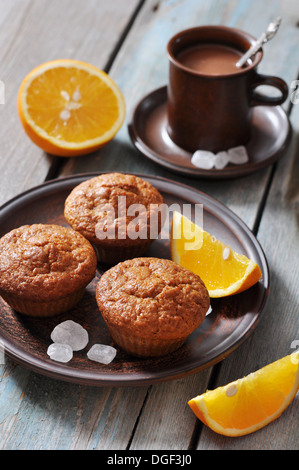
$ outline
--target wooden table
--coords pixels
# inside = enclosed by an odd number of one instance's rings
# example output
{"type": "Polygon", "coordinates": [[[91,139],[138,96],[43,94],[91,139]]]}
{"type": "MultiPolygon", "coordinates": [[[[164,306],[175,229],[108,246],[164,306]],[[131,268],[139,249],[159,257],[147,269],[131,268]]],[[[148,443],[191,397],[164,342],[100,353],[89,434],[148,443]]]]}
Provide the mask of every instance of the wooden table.
{"type": "Polygon", "coordinates": [[[294,351],[294,344],[299,341],[298,295],[299,287],[298,253],[299,195],[299,152],[298,147],[299,109],[294,91],[283,107],[289,114],[293,129],[293,137],[289,148],[275,164],[248,176],[227,180],[211,180],[175,174],[146,158],[134,148],[129,137],[127,125],[134,106],[145,94],[167,83],[168,69],[166,46],[168,39],[179,30],[198,25],[219,24],[237,27],[258,36],[269,22],[280,15],[283,19],[279,33],[265,49],[265,54],[259,72],[280,76],[292,89],[298,73],[299,17],[297,1],[235,0],[125,0],[76,0],[0,0],[0,64],[0,78],[5,85],[5,104],[0,105],[1,124],[0,129],[0,204],[4,203],[22,192],[50,179],[80,173],[116,170],[163,176],[201,190],[225,204],[241,218],[254,233],[264,250],[270,267],[271,289],[265,312],[256,330],[244,343],[223,361],[198,373],[175,380],[142,387],[97,387],[74,384],[46,377],[16,363],[7,357],[1,367],[0,400],[0,448],[4,450],[92,450],[190,450],[267,449],[298,450],[298,395],[280,418],[258,432],[239,438],[229,438],[218,435],[199,423],[187,405],[187,400],[207,390],[228,383],[294,351]],[[36,65],[57,58],[76,58],[92,63],[108,72],[123,92],[127,107],[127,120],[114,140],[101,150],[89,156],[72,159],[57,158],[44,153],[27,138],[19,121],[16,106],[17,91],[24,76],[36,65]]]}

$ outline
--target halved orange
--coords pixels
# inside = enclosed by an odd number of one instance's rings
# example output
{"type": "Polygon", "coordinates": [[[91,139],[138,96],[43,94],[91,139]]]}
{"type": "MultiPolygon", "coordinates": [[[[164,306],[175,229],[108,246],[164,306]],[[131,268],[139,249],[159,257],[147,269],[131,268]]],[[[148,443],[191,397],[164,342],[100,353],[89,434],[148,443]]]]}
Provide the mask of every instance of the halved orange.
{"type": "Polygon", "coordinates": [[[223,297],[242,292],[257,283],[262,276],[261,271],[257,263],[243,254],[239,254],[199,226],[194,223],[180,213],[175,211],[173,215],[170,244],[172,260],[200,276],[207,288],[211,298],[223,297]]]}
{"type": "Polygon", "coordinates": [[[122,93],[114,81],[103,71],[88,63],[76,60],[66,59],[48,62],[37,67],[26,76],[20,87],[18,95],[18,110],[20,118],[26,132],[33,142],[47,152],[58,156],[75,156],[90,153],[103,146],[114,137],[122,125],[125,117],[125,103],[122,93]]]}
{"type": "Polygon", "coordinates": [[[245,377],[191,399],[188,404],[198,418],[215,432],[228,436],[240,436],[257,431],[280,416],[293,400],[299,388],[299,353],[297,352],[282,358],[252,373],[245,377]]]}

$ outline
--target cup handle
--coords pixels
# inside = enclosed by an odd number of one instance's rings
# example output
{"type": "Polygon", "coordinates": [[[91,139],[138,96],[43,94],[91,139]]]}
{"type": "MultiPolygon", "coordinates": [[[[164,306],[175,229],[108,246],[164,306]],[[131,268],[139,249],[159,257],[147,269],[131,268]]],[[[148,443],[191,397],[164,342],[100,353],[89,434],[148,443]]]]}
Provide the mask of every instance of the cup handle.
{"type": "Polygon", "coordinates": [[[259,74],[256,74],[256,78],[253,85],[252,84],[251,93],[250,106],[260,106],[258,105],[267,106],[273,106],[280,105],[287,99],[288,95],[288,87],[285,81],[277,77],[259,74]],[[255,88],[261,85],[265,85],[272,86],[280,90],[282,96],[274,97],[269,97],[255,91],[255,88]]]}

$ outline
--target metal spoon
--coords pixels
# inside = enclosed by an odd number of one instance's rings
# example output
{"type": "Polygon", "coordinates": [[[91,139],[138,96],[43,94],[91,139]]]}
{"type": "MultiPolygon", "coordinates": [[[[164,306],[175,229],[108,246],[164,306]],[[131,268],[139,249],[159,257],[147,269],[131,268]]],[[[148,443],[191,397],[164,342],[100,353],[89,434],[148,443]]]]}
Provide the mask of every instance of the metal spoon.
{"type": "Polygon", "coordinates": [[[236,67],[239,68],[243,66],[249,58],[251,58],[260,48],[263,44],[267,42],[274,37],[280,25],[281,21],[281,17],[278,17],[275,21],[270,23],[267,29],[256,41],[250,48],[241,58],[236,64],[236,67]]]}

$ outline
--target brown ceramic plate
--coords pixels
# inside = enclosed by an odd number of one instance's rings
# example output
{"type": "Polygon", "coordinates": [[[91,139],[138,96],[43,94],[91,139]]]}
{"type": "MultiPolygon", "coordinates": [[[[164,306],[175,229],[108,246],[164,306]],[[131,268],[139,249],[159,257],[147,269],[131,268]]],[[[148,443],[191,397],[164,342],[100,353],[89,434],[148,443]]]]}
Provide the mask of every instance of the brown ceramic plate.
{"type": "Polygon", "coordinates": [[[133,113],[129,128],[129,134],[134,145],[142,154],[164,167],[177,173],[198,177],[217,179],[226,178],[233,178],[247,175],[263,168],[273,163],[281,156],[288,146],[291,135],[291,128],[289,120],[283,109],[279,106],[272,107],[268,106],[258,106],[253,109],[252,137],[246,147],[248,154],[249,160],[246,164],[238,165],[229,164],[223,169],[204,170],[196,167],[191,163],[192,154],[177,146],[170,138],[167,132],[167,87],[165,86],[154,91],[143,98],[137,105],[133,113]]]}
{"type": "MultiPolygon", "coordinates": [[[[0,298],[0,341],[6,354],[17,362],[37,372],[54,378],[82,384],[103,386],[140,385],[154,383],[177,378],[199,371],[223,359],[239,346],[252,332],[258,323],[268,295],[269,285],[269,276],[267,262],[259,244],[245,224],[226,207],[210,197],[187,186],[162,178],[143,175],[139,175],[153,184],[163,195],[168,205],[203,204],[203,227],[227,243],[234,249],[247,255],[258,263],[262,271],[262,280],[248,291],[229,298],[212,300],[212,312],[207,316],[202,324],[189,338],[185,345],[175,352],[164,357],[152,359],[142,359],[131,357],[119,350],[114,361],[107,365],[101,365],[88,359],[86,355],[89,348],[95,343],[113,344],[99,312],[95,300],[95,289],[97,281],[103,271],[99,265],[97,276],[87,288],[84,298],[73,310],[49,319],[30,318],[14,311],[0,298]],[[84,350],[75,352],[72,360],[66,364],[53,361],[47,355],[51,331],[59,323],[67,319],[73,319],[88,330],[90,338],[89,345],[84,350]]],[[[0,218],[1,236],[17,226],[35,223],[53,223],[67,226],[63,216],[64,202],[67,196],[74,187],[83,181],[97,175],[93,173],[54,180],[34,188],[7,202],[0,210],[0,218]]],[[[163,236],[155,241],[147,254],[151,256],[170,258],[168,231],[163,236]]]]}

